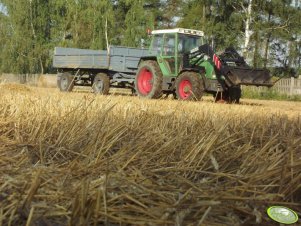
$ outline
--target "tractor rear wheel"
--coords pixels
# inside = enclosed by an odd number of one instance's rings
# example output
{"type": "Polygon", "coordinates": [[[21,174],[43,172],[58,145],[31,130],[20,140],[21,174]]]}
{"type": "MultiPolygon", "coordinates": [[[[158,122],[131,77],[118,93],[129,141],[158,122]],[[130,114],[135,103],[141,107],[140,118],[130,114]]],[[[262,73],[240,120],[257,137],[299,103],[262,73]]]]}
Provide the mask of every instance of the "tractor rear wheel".
{"type": "Polygon", "coordinates": [[[71,92],[73,90],[74,86],[74,77],[71,73],[67,72],[62,73],[58,74],[57,81],[57,85],[60,90],[60,91],[65,92],[71,92]]]}
{"type": "Polygon", "coordinates": [[[136,75],[135,82],[135,89],[138,96],[147,98],[152,99],[156,99],[161,97],[162,95],[162,86],[163,76],[159,66],[157,62],[156,61],[148,60],[149,61],[144,61],[140,64],[136,75]]]}
{"type": "Polygon", "coordinates": [[[108,74],[102,73],[98,73],[95,77],[93,81],[93,83],[92,88],[95,94],[101,94],[105,95],[109,94],[110,84],[110,78],[106,75],[108,74]]]}
{"type": "Polygon", "coordinates": [[[202,98],[204,91],[204,85],[202,80],[198,74],[194,72],[184,72],[177,78],[175,86],[176,88],[176,94],[178,99],[183,100],[199,100],[202,98]]]}

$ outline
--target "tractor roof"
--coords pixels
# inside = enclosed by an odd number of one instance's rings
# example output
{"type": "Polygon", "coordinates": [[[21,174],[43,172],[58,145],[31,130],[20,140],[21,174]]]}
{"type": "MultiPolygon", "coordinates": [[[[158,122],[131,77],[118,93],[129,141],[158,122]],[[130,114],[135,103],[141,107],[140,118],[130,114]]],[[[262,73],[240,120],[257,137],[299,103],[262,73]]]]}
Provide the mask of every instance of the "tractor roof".
{"type": "Polygon", "coordinates": [[[152,31],[152,34],[158,34],[175,33],[188,34],[198,36],[204,36],[204,32],[202,31],[190,29],[178,28],[174,28],[176,29],[168,29],[156,30],[152,31]]]}

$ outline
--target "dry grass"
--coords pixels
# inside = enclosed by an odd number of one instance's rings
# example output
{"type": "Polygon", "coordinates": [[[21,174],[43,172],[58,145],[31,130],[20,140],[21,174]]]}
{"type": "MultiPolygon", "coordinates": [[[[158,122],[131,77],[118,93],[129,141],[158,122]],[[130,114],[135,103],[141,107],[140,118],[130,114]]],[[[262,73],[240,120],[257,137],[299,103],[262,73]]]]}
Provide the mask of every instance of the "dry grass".
{"type": "Polygon", "coordinates": [[[258,104],[231,105],[215,104],[208,101],[194,103],[168,100],[142,100],[136,97],[116,96],[97,96],[87,93],[62,94],[53,89],[39,89],[29,88],[28,92],[12,90],[0,85],[0,225],[208,225],[275,225],[265,214],[267,207],[276,204],[285,205],[301,213],[301,117],[298,111],[287,114],[278,108],[274,109],[258,104]]]}
{"type": "Polygon", "coordinates": [[[25,93],[30,92],[33,90],[28,86],[22,85],[15,83],[2,83],[1,85],[0,83],[0,87],[1,91],[7,92],[8,91],[14,93],[25,93]]]}
{"type": "Polygon", "coordinates": [[[39,87],[50,88],[56,88],[57,84],[57,77],[54,75],[41,75],[38,77],[37,84],[35,84],[39,87]]]}

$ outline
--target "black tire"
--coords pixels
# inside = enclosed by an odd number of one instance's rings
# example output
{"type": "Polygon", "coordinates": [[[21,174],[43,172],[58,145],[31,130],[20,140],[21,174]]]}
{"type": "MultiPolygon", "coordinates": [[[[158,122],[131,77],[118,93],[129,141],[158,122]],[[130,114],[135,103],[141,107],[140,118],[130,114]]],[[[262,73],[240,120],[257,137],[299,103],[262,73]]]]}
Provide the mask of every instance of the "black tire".
{"type": "Polygon", "coordinates": [[[110,84],[110,79],[108,75],[104,73],[100,73],[96,75],[93,81],[92,90],[93,88],[94,93],[99,94],[105,95],[109,94],[110,84]]]}
{"type": "Polygon", "coordinates": [[[175,86],[176,88],[176,93],[177,99],[184,100],[199,100],[202,98],[204,91],[204,86],[202,78],[196,73],[194,72],[190,72],[186,71],[188,72],[183,72],[176,80],[175,86]]]}
{"type": "Polygon", "coordinates": [[[214,98],[216,98],[215,101],[216,102],[223,102],[239,104],[239,103],[241,96],[241,88],[239,87],[231,87],[233,88],[229,88],[227,91],[219,92],[216,97],[216,94],[215,94],[214,98]]]}
{"type": "Polygon", "coordinates": [[[241,96],[241,88],[239,87],[231,87],[230,89],[229,87],[228,94],[229,97],[228,98],[230,103],[234,103],[239,104],[239,103],[241,96]]]}
{"type": "Polygon", "coordinates": [[[144,61],[140,63],[136,76],[135,81],[135,89],[138,96],[147,98],[152,99],[157,99],[161,97],[162,95],[162,86],[163,76],[160,68],[157,62],[156,61],[148,60],[149,61],[144,61]]]}
{"type": "Polygon", "coordinates": [[[74,86],[74,76],[67,72],[63,73],[58,74],[57,79],[57,85],[60,90],[60,91],[65,92],[71,92],[73,90],[74,86]]]}

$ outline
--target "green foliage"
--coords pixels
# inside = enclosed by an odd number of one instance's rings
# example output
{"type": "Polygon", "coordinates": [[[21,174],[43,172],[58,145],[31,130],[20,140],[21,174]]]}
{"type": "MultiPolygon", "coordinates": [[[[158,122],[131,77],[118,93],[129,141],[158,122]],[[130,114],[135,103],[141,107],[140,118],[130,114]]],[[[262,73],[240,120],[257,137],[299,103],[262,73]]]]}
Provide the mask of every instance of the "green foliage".
{"type": "Polygon", "coordinates": [[[207,36],[210,40],[214,40],[217,49],[223,49],[229,46],[239,47],[237,40],[238,37],[241,36],[242,20],[241,15],[237,11],[235,7],[236,1],[204,1],[206,0],[198,1],[189,1],[185,8],[183,8],[184,13],[184,17],[180,20],[179,25],[185,27],[191,27],[195,29],[199,29],[204,31],[207,36]]]}
{"type": "Polygon", "coordinates": [[[254,89],[250,87],[244,87],[242,93],[242,97],[245,98],[252,99],[271,100],[277,100],[296,101],[301,101],[301,96],[299,95],[289,95],[277,92],[278,91],[271,89],[273,88],[268,89],[264,89],[260,91],[254,89]]]}
{"type": "MultiPolygon", "coordinates": [[[[52,53],[55,46],[60,46],[80,48],[103,49],[107,48],[107,40],[110,45],[121,45],[137,47],[141,47],[143,41],[146,48],[148,42],[147,29],[155,29],[181,27],[203,30],[211,43],[212,39],[218,51],[232,45],[239,50],[243,46],[245,32],[246,10],[250,0],[227,0],[223,1],[215,0],[106,0],[0,0],[0,27],[0,72],[25,73],[45,73],[51,71],[52,53]]],[[[282,0],[275,0],[267,1],[253,0],[252,17],[250,28],[252,32],[248,54],[255,66],[262,67],[275,65],[301,68],[301,13],[299,1],[282,0]]]]}
{"type": "Polygon", "coordinates": [[[147,31],[148,28],[153,30],[154,24],[154,18],[152,12],[148,10],[144,9],[145,1],[141,0],[126,0],[126,4],[129,8],[128,12],[126,13],[125,22],[126,28],[123,41],[122,40],[122,45],[129,46],[139,46],[140,43],[141,45],[141,40],[144,39],[144,40],[148,38],[147,31]]]}
{"type": "MultiPolygon", "coordinates": [[[[254,66],[263,67],[274,65],[300,66],[301,32],[300,28],[301,24],[301,11],[297,6],[299,4],[292,5],[294,1],[284,0],[275,0],[269,1],[253,0],[250,27],[252,32],[249,49],[249,55],[252,55],[252,62],[254,66]]],[[[184,27],[189,27],[203,30],[210,40],[214,40],[217,50],[221,50],[228,46],[234,46],[239,50],[243,43],[244,37],[246,16],[249,0],[239,1],[232,0],[222,1],[215,0],[211,1],[203,0],[188,0],[182,9],[183,16],[177,25],[184,27]]]]}

